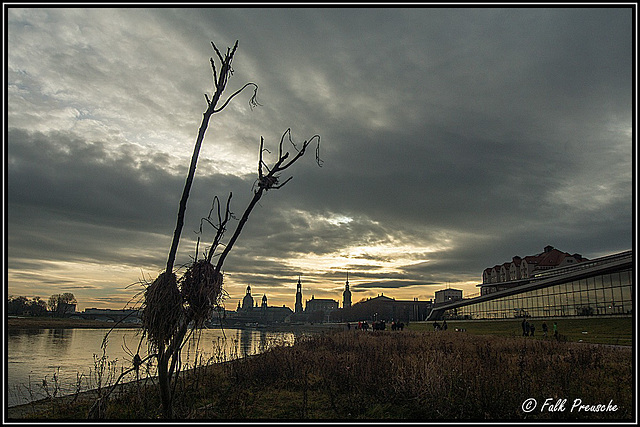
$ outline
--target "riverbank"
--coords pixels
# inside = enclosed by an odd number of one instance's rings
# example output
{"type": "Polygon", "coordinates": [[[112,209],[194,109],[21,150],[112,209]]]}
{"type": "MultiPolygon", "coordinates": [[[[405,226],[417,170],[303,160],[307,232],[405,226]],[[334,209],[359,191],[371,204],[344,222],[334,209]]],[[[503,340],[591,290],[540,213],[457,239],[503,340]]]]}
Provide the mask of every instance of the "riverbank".
{"type": "MultiPolygon", "coordinates": [[[[56,318],[43,317],[13,317],[7,319],[7,327],[10,329],[60,329],[83,328],[101,328],[105,329],[118,328],[138,328],[142,325],[134,323],[124,323],[108,322],[86,319],[56,318]]],[[[248,326],[244,324],[230,324],[224,327],[224,329],[244,329],[286,332],[308,331],[310,332],[346,329],[346,324],[340,323],[276,323],[267,325],[254,325],[248,326]]],[[[210,329],[220,329],[218,325],[210,329]]]]}
{"type": "Polygon", "coordinates": [[[54,318],[50,317],[12,317],[7,319],[7,329],[57,329],[80,328],[99,328],[103,329],[118,328],[137,328],[141,325],[132,323],[122,323],[108,322],[86,319],[54,318]]]}
{"type": "MultiPolygon", "coordinates": [[[[203,367],[183,373],[175,388],[174,410],[179,420],[411,420],[415,421],[438,420],[578,420],[632,420],[634,386],[632,349],[552,340],[531,340],[524,337],[503,337],[457,333],[453,331],[359,331],[353,330],[307,335],[291,346],[278,346],[258,355],[203,367]],[[578,398],[588,405],[603,404],[615,409],[596,412],[571,410],[571,403],[578,398]],[[555,400],[567,398],[566,411],[543,411],[542,402],[553,396],[555,400]],[[537,408],[530,410],[532,399],[540,403],[537,408]]],[[[149,380],[148,387],[129,386],[106,402],[100,415],[106,420],[157,420],[161,415],[156,386],[149,380]]],[[[93,402],[78,398],[73,404],[54,400],[39,403],[41,410],[35,411],[36,405],[25,405],[21,408],[10,408],[9,419],[54,420],[85,420],[93,402]]]]}
{"type": "MultiPolygon", "coordinates": [[[[110,385],[97,389],[86,390],[69,395],[40,399],[28,403],[12,406],[6,408],[6,418],[10,420],[34,420],[65,419],[85,419],[94,405],[101,397],[104,401],[125,399],[133,393],[138,393],[142,391],[150,393],[156,393],[154,382],[149,376],[138,381],[123,382],[116,385],[110,385]]],[[[195,369],[203,371],[221,370],[227,362],[222,362],[195,369]]],[[[186,373],[193,375],[194,370],[190,370],[186,373]]]]}

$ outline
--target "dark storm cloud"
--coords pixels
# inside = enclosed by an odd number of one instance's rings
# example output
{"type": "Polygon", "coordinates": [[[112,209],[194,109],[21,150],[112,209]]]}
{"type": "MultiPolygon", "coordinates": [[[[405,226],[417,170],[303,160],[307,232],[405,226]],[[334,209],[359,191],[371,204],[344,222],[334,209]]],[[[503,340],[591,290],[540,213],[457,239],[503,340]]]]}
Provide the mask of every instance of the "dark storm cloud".
{"type": "MultiPolygon", "coordinates": [[[[547,245],[593,257],[632,247],[632,9],[624,8],[259,8],[55,10],[22,11],[9,14],[8,242],[11,265],[17,269],[26,259],[103,261],[162,268],[175,223],[175,216],[206,92],[211,91],[210,39],[223,49],[239,39],[231,90],[250,80],[258,83],[260,107],[250,111],[242,95],[214,120],[206,140],[188,209],[178,263],[185,263],[194,255],[199,219],[208,213],[214,195],[224,199],[233,191],[232,210],[238,216],[250,200],[260,135],[272,152],[288,126],[298,143],[319,133],[322,168],[316,166],[311,151],[289,171],[294,179],[281,190],[269,192],[260,202],[225,267],[240,282],[276,288],[307,272],[294,259],[343,254],[349,265],[328,265],[321,279],[341,283],[348,268],[362,280],[355,289],[391,288],[479,279],[483,269],[522,256],[538,253],[547,245]],[[379,266],[397,256],[352,247],[414,245],[406,263],[389,272],[379,266]],[[39,68],[29,59],[38,52],[39,68]]],[[[213,234],[206,228],[202,246],[213,234]]]]}
{"type": "MultiPolygon", "coordinates": [[[[173,173],[160,156],[139,152],[134,156],[130,154],[134,147],[123,145],[118,152],[107,151],[101,142],[87,142],[74,135],[55,132],[48,134],[11,130],[9,134],[8,167],[8,197],[12,202],[8,208],[10,256],[17,259],[57,260],[63,252],[66,260],[98,262],[112,262],[135,266],[159,266],[169,247],[179,200],[185,177],[173,173]]],[[[229,263],[243,265],[246,274],[270,273],[255,257],[284,258],[306,252],[326,253],[337,249],[339,240],[345,246],[375,232],[362,225],[345,236],[338,228],[323,224],[312,227],[304,215],[286,211],[289,205],[278,199],[279,192],[271,191],[253,213],[252,220],[229,263]]],[[[237,218],[247,206],[255,178],[251,176],[244,179],[223,175],[199,176],[193,188],[181,246],[182,262],[195,255],[194,240],[201,235],[201,253],[213,236],[213,229],[205,223],[200,234],[200,219],[208,215],[214,195],[225,200],[232,191],[231,210],[237,218]]],[[[294,180],[283,191],[296,185],[294,180]]],[[[282,265],[275,263],[282,274],[282,265]]]]}
{"type": "MultiPolygon", "coordinates": [[[[62,259],[123,263],[129,265],[153,265],[158,263],[158,258],[169,246],[179,198],[184,184],[184,177],[172,173],[161,154],[136,152],[132,155],[133,146],[122,146],[118,152],[109,151],[99,142],[85,141],[74,135],[55,132],[48,134],[11,130],[9,134],[7,195],[11,202],[8,207],[10,256],[47,260],[62,259]]],[[[241,180],[222,175],[208,178],[204,185],[194,186],[197,191],[193,201],[194,215],[190,216],[191,233],[198,231],[199,217],[207,215],[213,195],[204,194],[204,189],[230,191],[241,180]]]]}

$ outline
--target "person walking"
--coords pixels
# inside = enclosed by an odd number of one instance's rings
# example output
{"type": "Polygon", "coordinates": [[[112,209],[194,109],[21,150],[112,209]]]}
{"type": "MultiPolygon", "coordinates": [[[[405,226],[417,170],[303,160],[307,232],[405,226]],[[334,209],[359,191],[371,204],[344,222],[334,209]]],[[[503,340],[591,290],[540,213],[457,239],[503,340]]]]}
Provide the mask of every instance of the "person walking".
{"type": "Polygon", "coordinates": [[[553,330],[554,338],[558,339],[558,335],[557,322],[554,322],[553,325],[553,330]]]}
{"type": "Polygon", "coordinates": [[[532,323],[530,323],[530,336],[532,336],[533,338],[535,331],[535,325],[532,323]]]}
{"type": "Polygon", "coordinates": [[[522,336],[526,336],[526,332],[527,325],[526,318],[523,318],[522,323],[521,321],[522,331],[522,336]]]}
{"type": "Polygon", "coordinates": [[[548,327],[546,323],[547,322],[543,322],[542,327],[543,335],[546,339],[548,331],[548,327]]]}

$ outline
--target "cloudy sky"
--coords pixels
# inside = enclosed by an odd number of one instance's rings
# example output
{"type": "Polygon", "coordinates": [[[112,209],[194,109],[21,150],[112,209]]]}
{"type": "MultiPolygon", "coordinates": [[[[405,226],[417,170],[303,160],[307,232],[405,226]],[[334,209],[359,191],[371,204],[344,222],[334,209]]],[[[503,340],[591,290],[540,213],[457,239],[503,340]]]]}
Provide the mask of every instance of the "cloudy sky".
{"type": "MultiPolygon", "coordinates": [[[[166,264],[180,198],[207,95],[212,93],[211,40],[223,51],[239,40],[227,96],[248,82],[257,83],[259,108],[249,108],[250,92],[239,94],[225,110],[213,116],[201,151],[176,264],[179,268],[194,258],[201,217],[207,216],[215,196],[225,199],[233,191],[231,210],[239,217],[251,198],[256,177],[260,137],[273,154],[264,159],[273,162],[281,136],[289,127],[296,144],[320,134],[321,168],[314,159],[315,147],[284,174],[295,178],[281,189],[265,193],[225,264],[226,307],[233,310],[249,284],[258,300],[266,293],[270,305],[294,306],[296,282],[301,275],[304,300],[312,297],[340,299],[348,271],[354,301],[382,294],[399,299],[431,299],[435,291],[448,286],[476,294],[482,270],[521,256],[537,254],[547,245],[591,258],[632,249],[633,225],[632,105],[633,101],[632,8],[305,8],[49,9],[8,7],[6,68],[7,106],[5,158],[8,267],[8,294],[47,297],[53,293],[74,292],[81,310],[88,307],[121,308],[142,290],[139,280],[153,280],[166,264]]],[[[213,239],[213,229],[204,227],[202,242],[213,239]]]]}

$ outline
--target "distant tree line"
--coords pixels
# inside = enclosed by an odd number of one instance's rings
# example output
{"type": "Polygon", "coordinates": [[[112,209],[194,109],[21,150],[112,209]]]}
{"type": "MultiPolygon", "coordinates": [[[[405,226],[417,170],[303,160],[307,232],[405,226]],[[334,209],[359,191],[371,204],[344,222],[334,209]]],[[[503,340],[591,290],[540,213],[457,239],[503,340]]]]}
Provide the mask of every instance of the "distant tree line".
{"type": "Polygon", "coordinates": [[[77,303],[75,296],[71,293],[64,293],[62,294],[56,294],[52,295],[47,302],[38,296],[34,297],[30,299],[24,296],[9,296],[7,304],[7,315],[44,316],[48,315],[63,316],[74,311],[77,303]]]}

